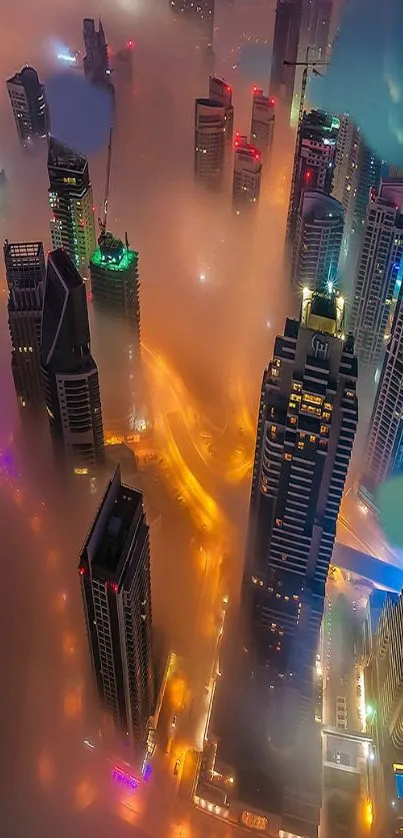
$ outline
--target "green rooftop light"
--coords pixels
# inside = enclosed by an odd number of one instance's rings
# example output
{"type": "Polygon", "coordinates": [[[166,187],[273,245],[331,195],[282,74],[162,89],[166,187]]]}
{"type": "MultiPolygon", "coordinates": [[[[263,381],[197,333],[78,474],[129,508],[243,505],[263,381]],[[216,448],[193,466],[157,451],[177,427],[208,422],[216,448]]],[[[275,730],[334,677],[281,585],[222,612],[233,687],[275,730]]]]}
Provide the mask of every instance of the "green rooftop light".
{"type": "Polygon", "coordinates": [[[123,250],[120,257],[115,254],[110,254],[109,257],[103,253],[99,247],[96,250],[90,260],[90,264],[94,266],[99,267],[112,272],[126,271],[138,261],[138,252],[128,249],[123,246],[123,250]]]}

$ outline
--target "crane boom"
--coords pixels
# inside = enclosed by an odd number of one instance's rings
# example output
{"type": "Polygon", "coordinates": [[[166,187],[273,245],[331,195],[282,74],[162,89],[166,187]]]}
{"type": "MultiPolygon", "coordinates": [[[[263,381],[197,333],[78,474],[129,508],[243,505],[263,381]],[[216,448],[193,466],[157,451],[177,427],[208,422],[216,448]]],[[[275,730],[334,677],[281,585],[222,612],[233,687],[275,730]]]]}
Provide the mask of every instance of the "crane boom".
{"type": "Polygon", "coordinates": [[[100,230],[100,237],[105,236],[107,223],[108,207],[110,183],[111,168],[112,150],[112,145],[113,127],[111,124],[109,135],[106,176],[104,198],[102,210],[102,217],[97,218],[100,230]]]}

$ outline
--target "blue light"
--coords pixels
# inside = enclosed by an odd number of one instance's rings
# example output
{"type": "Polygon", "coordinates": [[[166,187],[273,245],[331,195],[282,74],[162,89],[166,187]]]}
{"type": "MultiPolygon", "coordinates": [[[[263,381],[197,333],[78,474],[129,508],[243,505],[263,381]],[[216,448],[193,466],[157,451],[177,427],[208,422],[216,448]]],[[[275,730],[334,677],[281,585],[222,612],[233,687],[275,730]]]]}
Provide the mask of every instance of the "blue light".
{"type": "Polygon", "coordinates": [[[148,763],[147,763],[144,768],[143,775],[144,781],[148,782],[149,778],[150,779],[152,772],[152,766],[148,763]]]}
{"type": "Polygon", "coordinates": [[[112,772],[112,779],[117,783],[124,785],[124,787],[132,791],[136,790],[140,784],[138,780],[131,775],[119,768],[115,766],[112,772]]]}

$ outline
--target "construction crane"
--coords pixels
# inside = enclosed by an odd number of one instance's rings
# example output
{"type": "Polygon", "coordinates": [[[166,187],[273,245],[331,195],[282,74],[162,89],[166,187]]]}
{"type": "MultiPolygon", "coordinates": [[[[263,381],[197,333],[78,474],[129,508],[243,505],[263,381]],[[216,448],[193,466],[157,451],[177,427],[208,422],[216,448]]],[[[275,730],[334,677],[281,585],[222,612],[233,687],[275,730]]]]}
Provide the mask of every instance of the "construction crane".
{"type": "Polygon", "coordinates": [[[107,221],[109,196],[110,180],[111,168],[112,146],[113,126],[111,125],[109,134],[109,138],[107,158],[107,162],[106,179],[104,197],[102,212],[102,218],[98,216],[98,222],[100,233],[99,241],[105,238],[107,221]]]}
{"type": "Polygon", "coordinates": [[[287,226],[286,235],[289,240],[291,236],[293,223],[295,214],[294,199],[298,162],[298,153],[300,142],[300,135],[303,118],[306,92],[308,77],[308,72],[311,67],[314,74],[319,76],[322,74],[315,68],[318,66],[328,66],[329,62],[317,60],[309,61],[310,46],[306,51],[306,57],[305,61],[292,61],[284,60],[282,65],[296,67],[300,66],[304,67],[302,78],[300,101],[298,119],[296,139],[290,194],[290,201],[287,222],[287,226]]]}

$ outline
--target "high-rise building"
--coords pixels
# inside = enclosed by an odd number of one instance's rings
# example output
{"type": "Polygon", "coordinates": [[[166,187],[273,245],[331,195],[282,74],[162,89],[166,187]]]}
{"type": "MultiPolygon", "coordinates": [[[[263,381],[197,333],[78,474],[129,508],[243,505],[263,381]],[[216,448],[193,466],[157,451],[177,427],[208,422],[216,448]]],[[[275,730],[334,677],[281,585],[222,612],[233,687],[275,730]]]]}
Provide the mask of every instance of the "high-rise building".
{"type": "Polygon", "coordinates": [[[371,505],[375,504],[375,494],[378,487],[395,473],[401,473],[403,464],[403,302],[401,289],[396,307],[390,339],[388,343],[371,418],[365,454],[365,464],[360,493],[363,499],[371,505]]]}
{"type": "Polygon", "coordinates": [[[213,48],[214,34],[214,22],[215,0],[198,0],[196,3],[195,0],[169,0],[169,4],[172,11],[192,23],[194,23],[202,38],[202,44],[211,49],[213,48]]]}
{"type": "Polygon", "coordinates": [[[101,404],[97,366],[91,354],[88,316],[85,287],[82,279],[66,251],[61,248],[49,253],[47,268],[42,320],[41,357],[46,405],[53,439],[56,447],[66,461],[70,462],[77,473],[86,473],[104,460],[104,442],[101,404]]]}
{"type": "Polygon", "coordinates": [[[92,257],[90,263],[91,288],[96,315],[94,319],[94,335],[99,336],[98,345],[98,360],[101,373],[101,380],[105,380],[105,390],[103,394],[103,411],[109,428],[120,434],[131,432],[135,429],[142,397],[141,372],[139,277],[138,268],[138,253],[130,249],[128,243],[113,237],[111,233],[106,233],[99,238],[99,245],[92,257]]]}
{"type": "Polygon", "coordinates": [[[300,208],[298,214],[297,226],[292,259],[291,281],[294,288],[300,290],[305,286],[312,290],[322,291],[337,284],[338,267],[343,236],[344,222],[344,210],[342,204],[334,198],[323,193],[306,190],[303,194],[300,208]]]}
{"type": "Polygon", "coordinates": [[[50,136],[47,166],[50,185],[48,190],[51,213],[50,225],[53,249],[63,247],[69,255],[77,268],[84,276],[88,275],[89,261],[96,248],[95,227],[92,188],[89,176],[88,162],[85,156],[68,147],[54,138],[50,136]]]}
{"type": "Polygon", "coordinates": [[[296,82],[296,66],[284,65],[284,61],[295,62],[299,59],[298,51],[299,47],[302,10],[302,0],[277,0],[270,84],[270,95],[274,97],[276,102],[279,106],[280,115],[284,115],[287,122],[290,120],[292,111],[297,105],[298,93],[296,82]]]}
{"type": "Polygon", "coordinates": [[[298,137],[295,153],[287,221],[287,239],[292,243],[295,237],[298,215],[303,192],[308,189],[330,194],[332,189],[334,165],[338,132],[340,125],[340,120],[332,114],[316,110],[304,113],[298,137]]]}
{"type": "Polygon", "coordinates": [[[232,153],[233,122],[234,118],[234,109],[232,103],[232,88],[225,80],[215,75],[211,75],[209,79],[209,99],[217,102],[225,108],[225,116],[226,120],[225,133],[226,144],[230,154],[232,153]]]}
{"type": "Polygon", "coordinates": [[[260,151],[254,146],[247,142],[247,137],[237,134],[235,141],[234,176],[233,177],[233,203],[235,208],[240,212],[241,208],[254,206],[258,202],[260,193],[262,167],[260,151]]]}
{"type": "Polygon", "coordinates": [[[80,556],[79,571],[93,673],[97,691],[102,707],[108,711],[114,722],[116,730],[122,733],[129,745],[140,751],[146,740],[148,722],[154,708],[154,690],[153,669],[149,530],[146,522],[142,493],[122,484],[119,467],[108,486],[80,556]]]}
{"type": "Polygon", "coordinates": [[[37,71],[32,67],[26,65],[20,72],[16,74],[6,82],[19,138],[23,146],[27,147],[37,138],[47,138],[50,128],[50,123],[48,106],[46,100],[44,86],[40,83],[37,71]]]}
{"type": "Polygon", "coordinates": [[[253,97],[251,127],[251,143],[260,151],[264,161],[268,159],[272,148],[275,119],[275,101],[273,97],[266,96],[262,90],[255,86],[253,89],[253,97]]]}
{"type": "Polygon", "coordinates": [[[288,678],[291,652],[304,597],[309,597],[309,622],[319,628],[325,586],[335,538],[337,519],[357,426],[358,414],[356,390],[357,364],[351,336],[343,338],[344,300],[335,293],[320,294],[304,289],[300,322],[287,318],[284,335],[276,338],[273,358],[263,376],[252,483],[247,558],[244,577],[244,598],[249,615],[252,653],[257,664],[264,668],[274,684],[278,678],[288,678]]]}
{"type": "Polygon", "coordinates": [[[367,144],[360,132],[360,145],[358,161],[358,172],[356,196],[353,219],[353,231],[361,234],[365,219],[371,191],[372,189],[378,190],[380,185],[381,179],[382,162],[367,144]]]}
{"type": "Polygon", "coordinates": [[[41,406],[44,400],[40,359],[41,317],[45,279],[45,262],[42,242],[12,243],[6,240],[3,247],[8,289],[8,318],[12,349],[12,370],[15,387],[19,403],[23,408],[41,406]]]}
{"type": "Polygon", "coordinates": [[[222,183],[224,171],[226,132],[226,118],[225,107],[216,100],[200,98],[195,101],[195,159],[194,168],[196,181],[211,187],[219,188],[222,183]]]}
{"type": "Polygon", "coordinates": [[[401,278],[403,249],[403,179],[384,180],[377,195],[373,190],[367,211],[355,281],[354,294],[351,311],[350,328],[354,332],[356,349],[362,367],[369,373],[374,373],[379,362],[384,346],[385,336],[389,333],[393,299],[397,282],[401,278]]]}
{"type": "Polygon", "coordinates": [[[99,27],[97,32],[94,19],[86,18],[83,21],[83,34],[86,53],[83,60],[83,64],[85,77],[94,84],[110,86],[110,71],[107,47],[105,35],[101,19],[99,22],[99,27]]]}
{"type": "Polygon", "coordinates": [[[330,29],[333,7],[333,0],[303,0],[302,8],[301,34],[299,47],[301,56],[306,54],[306,50],[309,46],[309,60],[315,60],[327,61],[330,56],[331,45],[330,40],[330,29]]]}

